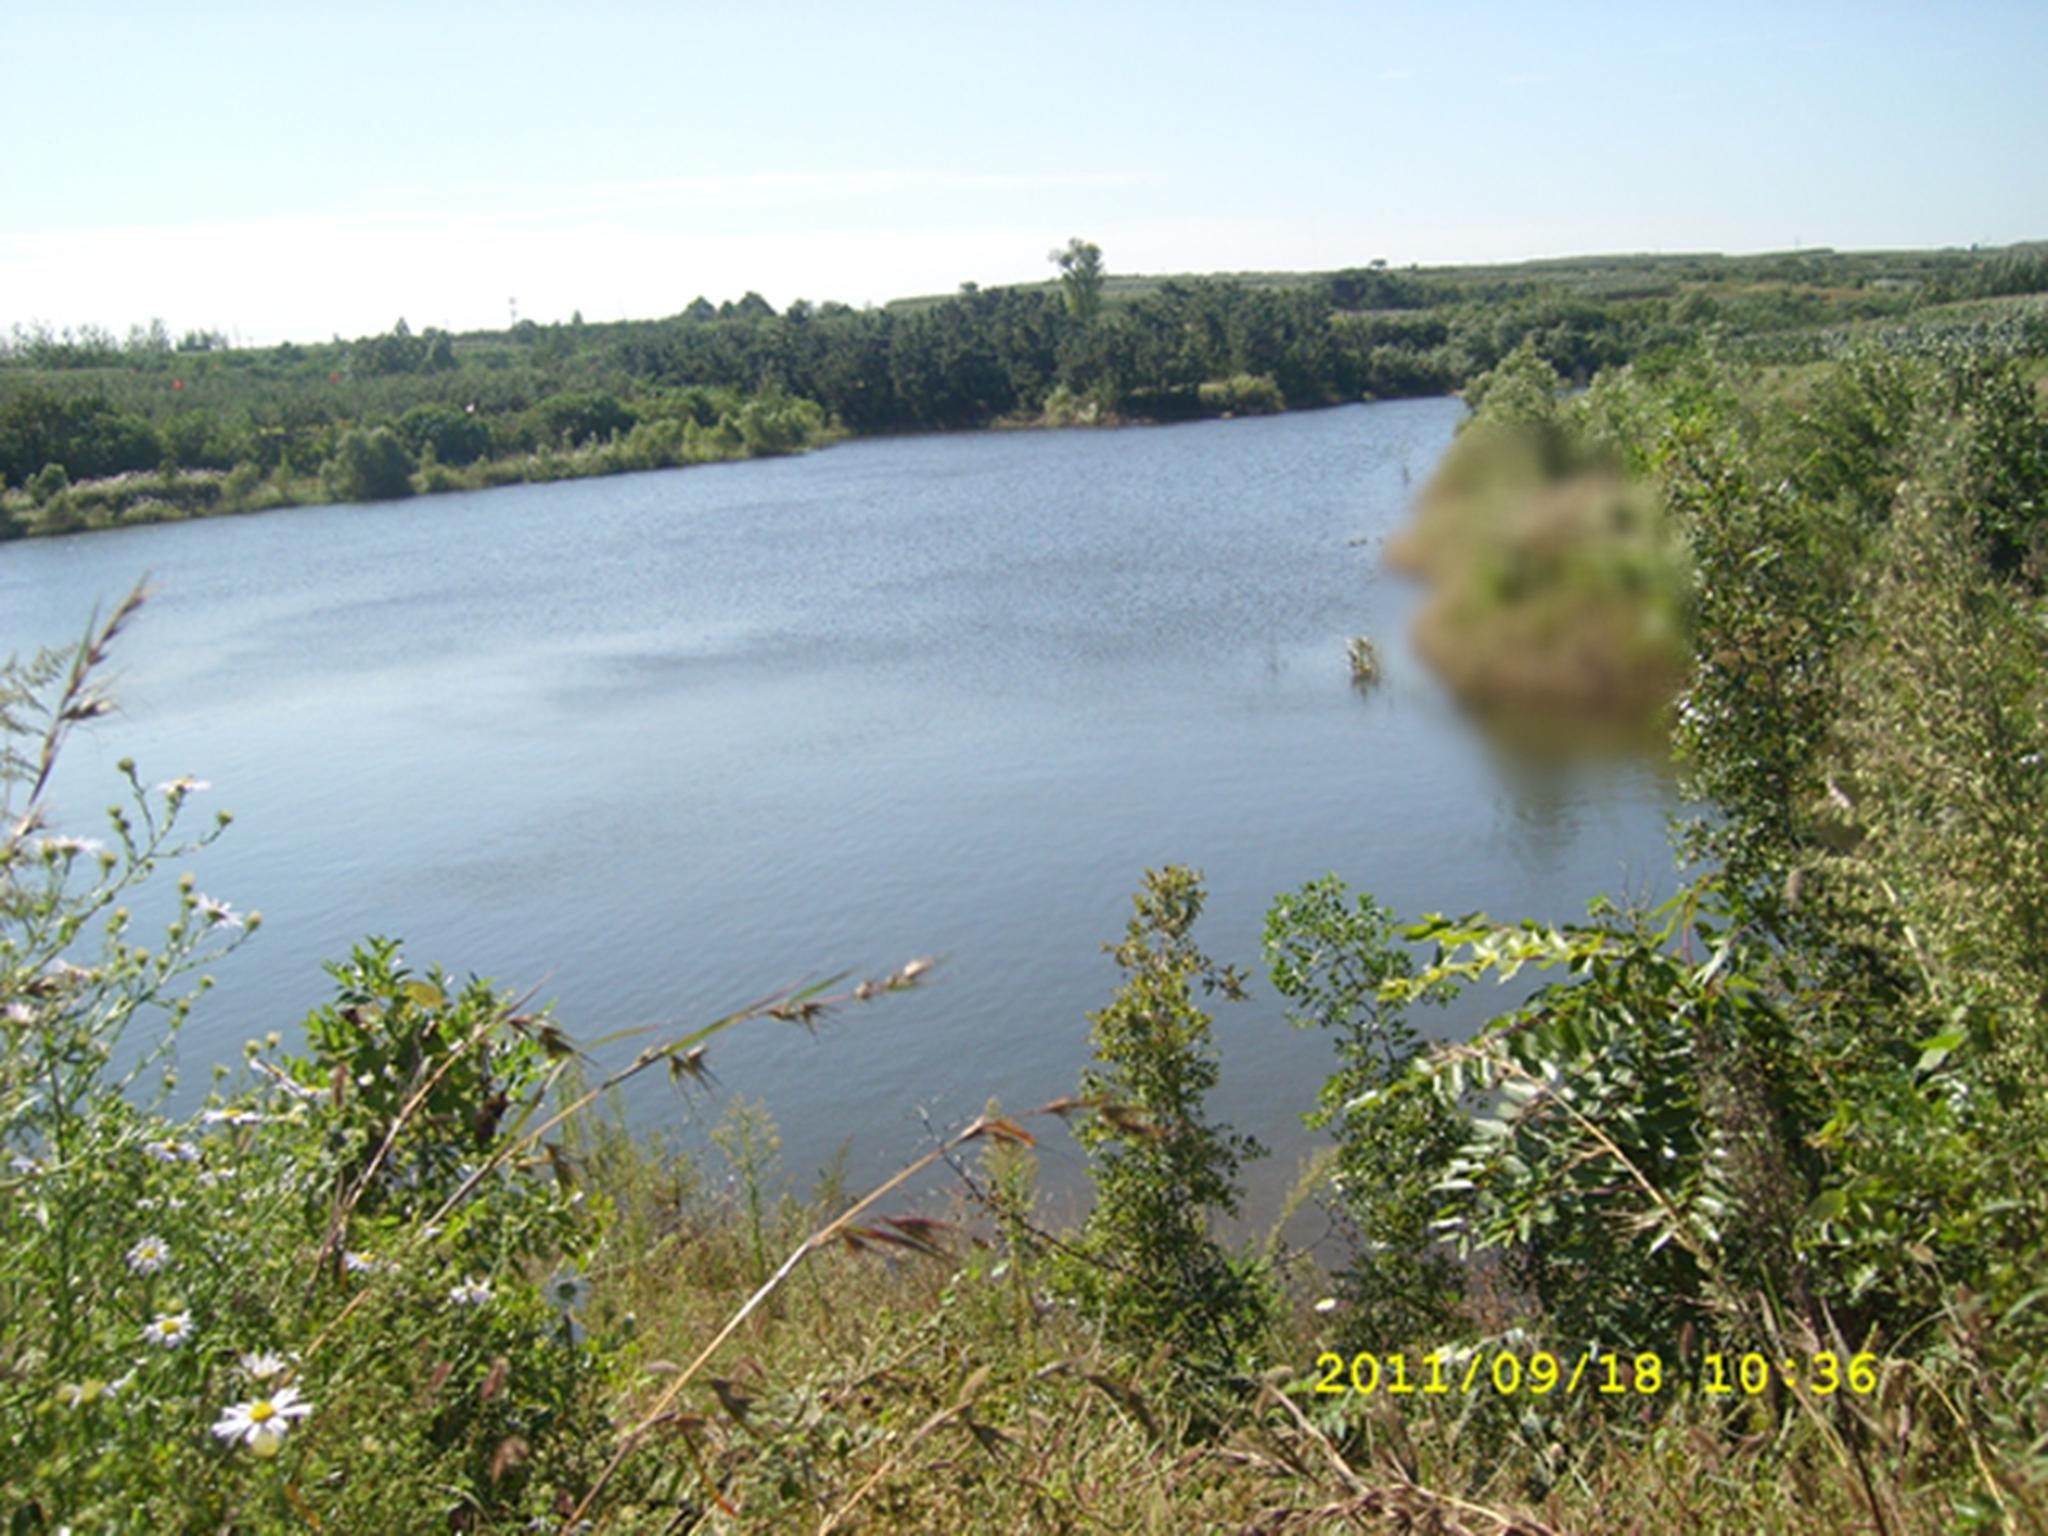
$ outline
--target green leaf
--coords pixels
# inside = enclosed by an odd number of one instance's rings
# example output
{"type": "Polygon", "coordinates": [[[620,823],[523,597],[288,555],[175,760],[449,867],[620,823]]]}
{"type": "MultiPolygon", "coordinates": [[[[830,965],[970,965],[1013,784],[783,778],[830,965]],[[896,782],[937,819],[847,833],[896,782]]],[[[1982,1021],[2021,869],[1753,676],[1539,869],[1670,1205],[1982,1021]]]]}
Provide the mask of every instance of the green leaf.
{"type": "Polygon", "coordinates": [[[1940,1068],[1952,1052],[1965,1043],[1968,1037],[1967,1030],[1962,1028],[1954,1028],[1919,1042],[1917,1047],[1922,1052],[1916,1067],[1917,1072],[1930,1072],[1940,1068]]]}

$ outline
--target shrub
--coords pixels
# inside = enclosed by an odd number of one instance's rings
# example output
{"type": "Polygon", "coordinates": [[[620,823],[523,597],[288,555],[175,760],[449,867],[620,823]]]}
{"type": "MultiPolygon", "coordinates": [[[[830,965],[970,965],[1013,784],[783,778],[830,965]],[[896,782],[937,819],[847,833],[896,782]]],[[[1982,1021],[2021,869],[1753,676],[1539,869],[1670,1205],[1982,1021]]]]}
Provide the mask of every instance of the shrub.
{"type": "Polygon", "coordinates": [[[402,498],[412,493],[411,477],[417,465],[398,437],[388,429],[381,427],[369,430],[352,429],[342,434],[322,469],[322,486],[338,501],[370,501],[402,498]]]}
{"type": "Polygon", "coordinates": [[[1199,385],[1197,393],[1199,404],[1206,413],[1218,415],[1270,414],[1283,411],[1287,403],[1276,381],[1269,375],[1238,374],[1224,379],[1206,381],[1199,385]]]}
{"type": "Polygon", "coordinates": [[[1092,1017],[1096,1068],[1082,1074],[1082,1096],[1097,1103],[1097,1115],[1076,1133],[1090,1154],[1097,1203],[1059,1274],[1060,1288],[1097,1319],[1110,1339],[1131,1349],[1168,1351],[1177,1376],[1199,1391],[1218,1389],[1248,1370],[1273,1308],[1270,1279],[1258,1261],[1227,1252],[1210,1232],[1211,1218],[1237,1212],[1237,1173],[1243,1161],[1262,1152],[1255,1141],[1205,1120],[1204,1099],[1218,1078],[1208,1015],[1195,1003],[1195,988],[1241,998],[1241,977],[1212,963],[1190,938],[1204,900],[1199,875],[1179,865],[1148,873],[1123,942],[1111,950],[1125,978],[1112,1004],[1092,1017]]]}
{"type": "Polygon", "coordinates": [[[409,410],[398,419],[397,430],[412,453],[423,456],[429,449],[441,464],[458,468],[466,466],[492,454],[494,443],[490,423],[475,413],[474,407],[464,410],[445,404],[423,404],[409,410]]]}
{"type": "Polygon", "coordinates": [[[50,463],[30,479],[27,488],[34,504],[39,507],[45,505],[54,497],[70,487],[70,478],[61,464],[50,463]]]}
{"type": "MultiPolygon", "coordinates": [[[[1338,1146],[1330,1184],[1355,1239],[1338,1279],[1352,1308],[1347,1325],[1363,1348],[1380,1348],[1394,1340],[1438,1340],[1454,1327],[1462,1280],[1431,1224],[1443,1204],[1436,1187],[1465,1141],[1466,1120],[1454,1107],[1422,1094],[1392,1092],[1417,1076],[1427,1048],[1398,1001],[1383,996],[1390,984],[1409,981],[1415,970],[1386,910],[1365,895],[1355,896],[1332,875],[1276,900],[1267,917],[1264,942],[1269,978],[1289,1006],[1289,1023],[1331,1032],[1340,1064],[1303,1120],[1312,1128],[1331,1128],[1338,1146]]],[[[1448,994],[1440,989],[1421,994],[1423,1002],[1442,1003],[1448,994]]]]}

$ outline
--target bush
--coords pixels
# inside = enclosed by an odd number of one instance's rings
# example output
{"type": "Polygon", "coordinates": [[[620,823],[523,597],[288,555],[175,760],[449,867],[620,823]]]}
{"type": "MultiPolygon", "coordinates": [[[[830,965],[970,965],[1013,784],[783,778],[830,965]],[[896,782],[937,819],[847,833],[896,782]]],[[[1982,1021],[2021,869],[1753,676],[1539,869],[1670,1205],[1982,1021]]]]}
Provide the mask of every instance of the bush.
{"type": "Polygon", "coordinates": [[[354,428],[342,434],[322,469],[322,485],[334,499],[344,501],[368,501],[396,499],[411,495],[415,461],[400,439],[386,427],[365,431],[354,428]]]}
{"type": "Polygon", "coordinates": [[[397,422],[397,431],[413,454],[422,456],[430,449],[440,464],[459,468],[491,455],[495,443],[489,422],[476,414],[473,407],[465,411],[445,404],[424,404],[408,410],[397,422]]]}
{"type": "Polygon", "coordinates": [[[634,424],[635,416],[613,396],[607,393],[586,391],[557,394],[541,401],[531,412],[537,434],[545,445],[572,448],[629,431],[634,424]]]}
{"type": "MultiPolygon", "coordinates": [[[[1431,1225],[1442,1203],[1436,1187],[1465,1141],[1466,1120],[1453,1106],[1398,1088],[1411,1082],[1425,1059],[1425,1045],[1398,1002],[1382,996],[1391,984],[1409,981],[1415,970],[1386,910],[1329,876],[1276,900],[1266,920],[1265,949],[1270,980],[1289,1005],[1289,1023],[1330,1031],[1340,1062],[1304,1122],[1334,1132],[1338,1150],[1330,1184],[1355,1239],[1338,1281],[1351,1307],[1347,1326],[1362,1349],[1384,1348],[1390,1340],[1439,1340],[1454,1329],[1462,1279],[1431,1225]]],[[[1448,993],[1437,989],[1421,996],[1431,1004],[1447,1001],[1448,993]]]]}
{"type": "Polygon", "coordinates": [[[38,507],[44,506],[58,494],[69,488],[72,481],[61,464],[52,463],[47,465],[30,480],[27,487],[32,501],[38,507]]]}
{"type": "Polygon", "coordinates": [[[1148,873],[1123,943],[1112,950],[1125,979],[1111,1005],[1093,1016],[1096,1068],[1082,1074],[1081,1092],[1098,1110],[1076,1133],[1091,1155],[1096,1205],[1056,1278],[1061,1289],[1096,1319],[1111,1340],[1134,1350],[1165,1349],[1178,1378],[1198,1393],[1213,1393],[1253,1370],[1256,1347],[1272,1320],[1271,1277],[1256,1259],[1228,1253],[1210,1233],[1211,1218],[1237,1213],[1237,1173],[1243,1161],[1262,1152],[1256,1142],[1205,1121],[1202,1102],[1218,1078],[1207,1014],[1195,1004],[1195,988],[1241,998],[1241,978],[1213,964],[1190,939],[1204,900],[1198,874],[1177,865],[1148,873]]]}
{"type": "Polygon", "coordinates": [[[1225,379],[1205,381],[1197,389],[1198,400],[1203,411],[1215,415],[1269,414],[1284,411],[1286,401],[1276,381],[1269,375],[1237,374],[1225,379]]]}

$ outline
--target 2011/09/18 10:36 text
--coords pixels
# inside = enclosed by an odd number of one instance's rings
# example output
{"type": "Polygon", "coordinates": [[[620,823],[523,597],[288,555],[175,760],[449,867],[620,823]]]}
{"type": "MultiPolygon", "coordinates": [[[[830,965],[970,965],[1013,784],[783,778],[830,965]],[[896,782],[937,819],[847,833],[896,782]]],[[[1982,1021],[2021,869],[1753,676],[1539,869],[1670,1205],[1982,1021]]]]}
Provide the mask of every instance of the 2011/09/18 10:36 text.
{"type": "Polygon", "coordinates": [[[1870,1396],[1878,1387],[1878,1356],[1867,1352],[1844,1357],[1830,1351],[1781,1360],[1755,1351],[1732,1357],[1716,1351],[1702,1357],[1697,1375],[1668,1370],[1662,1356],[1652,1350],[1627,1354],[1590,1349],[1571,1359],[1541,1350],[1524,1356],[1513,1351],[1456,1350],[1419,1355],[1358,1353],[1348,1359],[1331,1351],[1317,1356],[1317,1394],[1445,1395],[1489,1390],[1500,1396],[1595,1392],[1606,1395],[1655,1395],[1667,1390],[1694,1390],[1706,1395],[1760,1395],[1776,1384],[1795,1391],[1801,1385],[1819,1397],[1843,1390],[1870,1396]]]}

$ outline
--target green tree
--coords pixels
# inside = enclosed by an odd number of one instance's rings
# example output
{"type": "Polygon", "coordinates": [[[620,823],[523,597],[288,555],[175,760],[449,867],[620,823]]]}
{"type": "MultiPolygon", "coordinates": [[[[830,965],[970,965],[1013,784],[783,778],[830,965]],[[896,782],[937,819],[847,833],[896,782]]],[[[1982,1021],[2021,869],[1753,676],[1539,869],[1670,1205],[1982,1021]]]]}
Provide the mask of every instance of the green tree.
{"type": "Polygon", "coordinates": [[[1148,872],[1123,942],[1111,950],[1125,978],[1110,1006],[1092,1016],[1096,1067],[1083,1073],[1080,1089],[1098,1111],[1076,1134],[1091,1155],[1097,1203],[1059,1274],[1060,1287],[1098,1318],[1111,1340],[1147,1352],[1164,1345],[1184,1382],[1214,1388],[1242,1370],[1270,1315],[1270,1286],[1259,1262],[1227,1252],[1209,1231],[1212,1217],[1237,1212],[1239,1167],[1262,1150],[1255,1141],[1207,1121],[1203,1102],[1219,1077],[1207,1013],[1196,1003],[1196,989],[1241,999],[1241,977],[1214,964],[1191,940],[1204,898],[1199,873],[1178,865],[1148,872]]]}
{"type": "Polygon", "coordinates": [[[322,470],[323,485],[333,498],[346,501],[395,500],[412,494],[411,476],[417,465],[401,440],[390,429],[381,427],[367,431],[353,429],[343,433],[322,470]]]}
{"type": "Polygon", "coordinates": [[[459,410],[451,405],[435,403],[417,406],[406,412],[397,422],[397,431],[414,454],[421,454],[431,445],[438,463],[456,467],[466,466],[490,454],[494,444],[489,423],[471,411],[459,410]]]}
{"type": "Polygon", "coordinates": [[[1065,248],[1052,250],[1047,258],[1060,268],[1060,282],[1070,314],[1084,327],[1091,325],[1100,312],[1104,282],[1103,253],[1098,245],[1073,237],[1065,248]]]}

